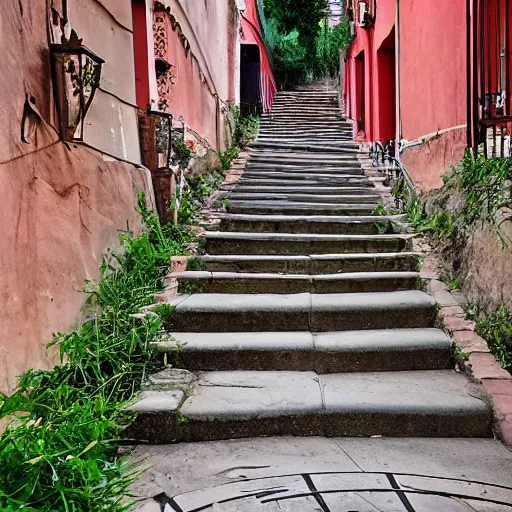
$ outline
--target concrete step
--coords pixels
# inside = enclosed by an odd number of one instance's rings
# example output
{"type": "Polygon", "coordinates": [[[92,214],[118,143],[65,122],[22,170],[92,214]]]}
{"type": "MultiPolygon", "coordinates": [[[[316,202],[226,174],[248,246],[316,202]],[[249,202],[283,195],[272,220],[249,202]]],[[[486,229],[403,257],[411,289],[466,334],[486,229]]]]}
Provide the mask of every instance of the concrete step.
{"type": "Polygon", "coordinates": [[[206,255],[199,257],[200,268],[213,272],[261,272],[296,274],[334,274],[356,272],[414,272],[418,270],[418,261],[421,255],[413,252],[392,253],[375,253],[371,254],[359,253],[337,254],[287,255],[206,255]]]}
{"type": "Polygon", "coordinates": [[[315,153],[328,152],[334,154],[340,153],[343,154],[357,154],[359,146],[359,143],[349,142],[344,142],[338,145],[312,146],[309,144],[292,144],[284,142],[268,142],[254,141],[249,145],[249,150],[256,151],[276,151],[293,152],[302,151],[306,154],[311,153],[315,153]]]}
{"type": "Polygon", "coordinates": [[[180,296],[173,302],[174,308],[170,318],[166,319],[167,329],[171,331],[212,332],[229,332],[234,330],[246,332],[260,332],[263,325],[267,331],[286,331],[309,330],[322,332],[331,331],[407,328],[434,328],[436,306],[434,300],[426,293],[414,290],[405,291],[374,293],[318,294],[197,294],[180,296]]]}
{"type": "Polygon", "coordinates": [[[330,167],[342,169],[347,167],[352,168],[360,167],[359,162],[356,158],[352,157],[342,158],[313,158],[312,156],[296,157],[285,157],[275,154],[271,154],[265,155],[252,155],[247,162],[246,168],[272,169],[279,166],[298,167],[313,167],[317,168],[326,167],[330,167]]]}
{"type": "Polygon", "coordinates": [[[301,215],[314,210],[317,215],[333,215],[337,216],[342,215],[362,215],[367,216],[373,213],[380,203],[354,204],[313,203],[309,202],[305,203],[277,201],[237,201],[233,200],[228,203],[226,208],[228,212],[232,213],[249,214],[275,214],[284,213],[292,215],[301,215]]]}
{"type": "Polygon", "coordinates": [[[292,233],[254,233],[232,232],[205,232],[207,254],[321,254],[344,253],[366,253],[397,252],[411,249],[413,235],[401,234],[363,235],[298,234],[292,233]]]}
{"type": "Polygon", "coordinates": [[[224,214],[221,218],[220,231],[272,233],[285,233],[334,234],[389,234],[395,232],[393,225],[397,222],[403,220],[404,216],[400,215],[394,216],[371,216],[367,217],[359,216],[331,216],[309,215],[258,215],[224,214]]]}
{"type": "Polygon", "coordinates": [[[199,441],[268,436],[312,436],[341,437],[345,436],[456,437],[490,437],[492,433],[492,417],[490,409],[478,387],[470,385],[464,375],[448,370],[332,374],[320,375],[314,372],[256,372],[252,371],[204,372],[186,382],[186,391],[177,386],[175,373],[171,370],[152,377],[157,384],[143,393],[138,403],[130,407],[139,414],[127,433],[129,437],[154,443],[170,443],[180,441],[199,441]]]}
{"type": "Polygon", "coordinates": [[[315,175],[311,176],[307,179],[299,179],[291,182],[285,177],[275,177],[265,176],[261,177],[253,175],[254,176],[242,176],[237,183],[238,186],[256,186],[271,187],[292,186],[296,187],[300,186],[311,190],[315,188],[322,188],[326,186],[338,186],[360,188],[365,187],[370,190],[375,187],[375,182],[365,177],[359,176],[340,177],[325,175],[315,175]]]}
{"type": "Polygon", "coordinates": [[[272,186],[267,186],[249,185],[242,183],[237,183],[234,187],[232,186],[224,187],[222,190],[230,191],[238,193],[255,193],[266,194],[270,193],[277,194],[291,194],[296,193],[303,194],[306,190],[308,194],[327,195],[359,194],[367,194],[372,192],[369,187],[329,186],[321,186],[311,189],[298,185],[294,185],[292,184],[278,187],[272,186]]]}
{"type": "MultiPolygon", "coordinates": [[[[360,167],[332,168],[331,167],[319,168],[312,166],[298,168],[293,166],[262,164],[247,165],[242,175],[242,179],[255,178],[284,178],[288,180],[294,180],[298,179],[303,180],[317,179],[321,178],[326,179],[333,180],[333,183],[345,179],[352,179],[356,178],[362,181],[368,181],[369,179],[360,167]]],[[[295,184],[290,181],[289,185],[295,184]]]]}
{"type": "Polygon", "coordinates": [[[323,333],[297,332],[281,333],[277,332],[189,333],[173,333],[173,341],[154,343],[155,351],[163,353],[176,351],[176,342],[181,348],[180,358],[185,368],[194,371],[314,371],[319,374],[338,373],[452,369],[451,340],[443,331],[436,329],[395,329],[391,330],[330,332],[323,333]]]}
{"type": "Polygon", "coordinates": [[[381,195],[377,193],[356,193],[338,195],[328,194],[328,195],[305,193],[292,192],[286,193],[274,193],[240,192],[236,190],[232,192],[226,192],[225,195],[229,200],[246,201],[257,200],[297,202],[324,203],[348,204],[371,203],[377,203],[381,200],[381,195]]]}
{"type": "Polygon", "coordinates": [[[386,292],[417,289],[419,284],[419,272],[364,272],[308,275],[304,274],[246,273],[234,272],[186,271],[174,274],[179,283],[178,292],[185,293],[230,294],[251,294],[268,293],[275,294],[318,293],[316,294],[386,292]]]}

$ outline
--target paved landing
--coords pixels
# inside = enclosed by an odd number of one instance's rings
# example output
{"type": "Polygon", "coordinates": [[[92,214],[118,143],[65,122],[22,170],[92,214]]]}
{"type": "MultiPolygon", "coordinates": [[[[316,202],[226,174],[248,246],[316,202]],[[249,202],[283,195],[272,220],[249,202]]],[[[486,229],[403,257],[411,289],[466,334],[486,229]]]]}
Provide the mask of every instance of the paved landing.
{"type": "Polygon", "coordinates": [[[141,511],[224,512],[434,512],[512,511],[512,453],[494,440],[454,439],[402,439],[380,438],[367,439],[345,438],[266,438],[137,448],[136,455],[139,461],[151,465],[136,486],[141,511]]]}

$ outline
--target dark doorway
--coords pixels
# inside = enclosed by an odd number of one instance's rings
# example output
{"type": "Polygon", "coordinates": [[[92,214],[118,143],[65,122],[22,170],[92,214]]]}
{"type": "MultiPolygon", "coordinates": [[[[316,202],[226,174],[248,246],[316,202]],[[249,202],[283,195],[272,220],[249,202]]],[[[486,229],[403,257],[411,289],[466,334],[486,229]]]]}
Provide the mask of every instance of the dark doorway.
{"type": "Polygon", "coordinates": [[[396,135],[396,79],[395,56],[395,31],[394,28],[383,42],[377,53],[378,73],[379,103],[379,140],[384,143],[389,140],[394,140],[396,135]]]}
{"type": "Polygon", "coordinates": [[[356,72],[356,94],[357,114],[356,118],[357,122],[357,132],[365,132],[366,91],[365,68],[365,61],[364,50],[355,58],[356,72]]]}
{"type": "Polygon", "coordinates": [[[258,45],[251,45],[245,44],[241,46],[241,70],[240,97],[242,113],[246,114],[250,113],[255,114],[260,114],[262,109],[261,86],[261,69],[260,50],[258,45]]]}

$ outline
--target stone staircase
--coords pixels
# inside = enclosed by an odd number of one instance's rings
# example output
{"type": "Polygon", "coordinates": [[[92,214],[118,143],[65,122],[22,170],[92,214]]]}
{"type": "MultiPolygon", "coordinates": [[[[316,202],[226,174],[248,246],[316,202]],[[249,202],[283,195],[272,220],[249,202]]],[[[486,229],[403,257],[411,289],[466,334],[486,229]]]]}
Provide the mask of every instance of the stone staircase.
{"type": "Polygon", "coordinates": [[[450,338],[435,327],[437,305],[431,296],[420,290],[418,255],[412,249],[412,235],[401,232],[401,216],[372,216],[386,192],[380,180],[367,175],[361,165],[359,146],[352,141],[353,124],[343,119],[335,91],[280,92],[271,114],[262,118],[258,140],[252,144],[246,169],[240,180],[226,192],[228,199],[227,213],[220,215],[219,230],[206,232],[205,254],[192,260],[188,271],[177,274],[181,293],[174,302],[165,324],[173,340],[158,342],[158,351],[175,353],[178,342],[183,370],[170,369],[153,376],[133,409],[140,413],[127,433],[129,437],[154,444],[266,436],[315,436],[488,437],[492,435],[492,415],[481,389],[453,369],[450,338]]]}

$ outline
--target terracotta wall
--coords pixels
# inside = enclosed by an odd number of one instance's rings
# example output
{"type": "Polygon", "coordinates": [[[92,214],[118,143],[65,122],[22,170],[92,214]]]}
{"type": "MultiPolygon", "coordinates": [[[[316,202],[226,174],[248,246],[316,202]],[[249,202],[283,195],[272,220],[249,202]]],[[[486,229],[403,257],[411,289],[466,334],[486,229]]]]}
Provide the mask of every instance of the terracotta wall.
{"type": "Polygon", "coordinates": [[[76,144],[64,144],[59,139],[51,85],[47,24],[47,0],[4,0],[0,20],[0,46],[2,50],[2,71],[0,75],[0,206],[0,273],[2,280],[0,291],[0,391],[10,391],[15,385],[17,376],[29,367],[47,367],[57,360],[43,348],[52,338],[52,332],[69,330],[77,323],[85,295],[81,292],[85,279],[96,279],[102,254],[118,241],[118,230],[130,228],[136,231],[140,229],[139,218],[135,210],[137,189],[145,190],[149,198],[151,188],[145,171],[133,164],[120,162],[115,156],[137,164],[140,160],[137,131],[134,77],[130,9],[130,0],[68,0],[70,25],[91,49],[106,59],[101,86],[87,119],[84,138],[91,148],[76,144]],[[33,100],[39,115],[32,116],[33,128],[31,143],[23,143],[20,137],[22,116],[26,95],[33,100]]]}

